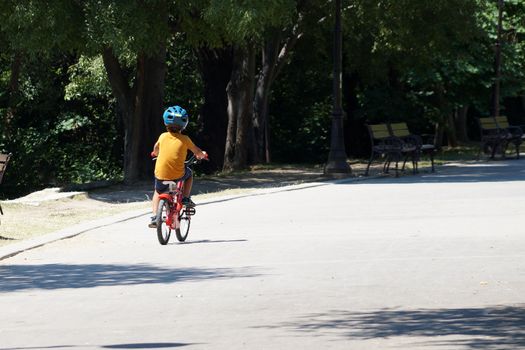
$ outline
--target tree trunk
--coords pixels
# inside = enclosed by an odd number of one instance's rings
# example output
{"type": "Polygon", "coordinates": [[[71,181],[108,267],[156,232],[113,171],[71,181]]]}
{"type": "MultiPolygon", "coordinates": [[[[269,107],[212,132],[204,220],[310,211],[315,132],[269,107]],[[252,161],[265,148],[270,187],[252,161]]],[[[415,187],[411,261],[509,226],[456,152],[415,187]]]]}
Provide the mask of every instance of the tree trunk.
{"type": "Polygon", "coordinates": [[[263,65],[261,72],[257,80],[255,92],[255,96],[253,106],[253,144],[252,148],[253,152],[252,158],[255,163],[260,163],[264,161],[269,164],[270,160],[266,156],[267,152],[269,158],[269,149],[267,141],[268,112],[269,106],[269,99],[272,69],[268,66],[263,65]]]}
{"type": "Polygon", "coordinates": [[[435,126],[434,143],[435,146],[438,150],[442,148],[443,144],[444,134],[444,129],[443,121],[438,121],[435,126]]]}
{"type": "Polygon", "coordinates": [[[234,50],[232,73],[230,81],[227,87],[228,105],[228,125],[223,169],[226,171],[239,170],[244,169],[248,163],[248,151],[252,121],[252,111],[255,66],[255,53],[254,46],[251,44],[246,47],[236,47],[234,50]]]}
{"type": "Polygon", "coordinates": [[[359,77],[355,71],[351,73],[343,74],[342,79],[343,91],[343,100],[346,103],[345,108],[347,112],[346,116],[346,120],[344,124],[344,139],[346,144],[345,147],[347,154],[356,157],[365,157],[369,156],[370,146],[369,136],[363,119],[358,117],[355,112],[359,110],[359,101],[357,95],[358,93],[359,77]]]}
{"type": "Polygon", "coordinates": [[[16,113],[16,107],[19,97],[19,84],[22,65],[22,56],[21,52],[17,51],[14,55],[13,59],[11,63],[10,76],[8,90],[8,99],[6,115],[5,115],[3,123],[3,135],[7,140],[11,137],[13,121],[15,117],[16,113]]]}
{"type": "Polygon", "coordinates": [[[105,49],[103,53],[104,63],[113,92],[123,119],[124,129],[124,182],[129,183],[152,178],[153,164],[149,158],[149,154],[156,140],[163,129],[161,116],[162,116],[164,92],[164,85],[166,70],[166,51],[163,45],[152,57],[142,53],[137,54],[137,66],[133,88],[129,85],[128,78],[111,48],[105,49]]]}
{"type": "Polygon", "coordinates": [[[280,31],[277,34],[272,36],[265,44],[262,51],[262,65],[257,78],[253,108],[253,140],[254,144],[252,148],[253,152],[252,158],[255,163],[260,163],[264,161],[270,163],[270,155],[267,137],[268,131],[269,94],[270,96],[271,86],[274,80],[279,48],[281,40],[280,31]]]}
{"type": "Polygon", "coordinates": [[[301,34],[300,28],[301,28],[303,17],[302,11],[305,5],[305,1],[299,1],[297,9],[299,14],[296,23],[288,32],[285,38],[283,38],[283,30],[277,27],[269,36],[263,47],[261,58],[262,62],[260,71],[257,77],[255,95],[253,103],[253,134],[252,157],[254,162],[259,163],[264,160],[267,164],[271,161],[270,157],[269,138],[269,104],[272,85],[279,73],[286,63],[301,34]]]}
{"type": "Polygon", "coordinates": [[[456,110],[455,110],[447,115],[447,122],[446,131],[448,143],[449,146],[454,148],[458,146],[457,141],[455,125],[455,118],[456,110]]]}
{"type": "Polygon", "coordinates": [[[458,141],[464,144],[468,143],[469,139],[467,131],[467,115],[469,107],[470,106],[463,106],[457,111],[456,118],[456,127],[457,137],[458,141]]]}
{"type": "Polygon", "coordinates": [[[206,172],[210,172],[222,169],[224,161],[225,148],[228,120],[227,107],[228,109],[228,100],[226,89],[232,73],[232,51],[231,47],[220,49],[212,49],[201,47],[196,52],[199,62],[200,71],[204,85],[204,103],[201,110],[199,118],[201,129],[198,134],[197,141],[200,147],[209,153],[210,161],[202,164],[206,172]]]}

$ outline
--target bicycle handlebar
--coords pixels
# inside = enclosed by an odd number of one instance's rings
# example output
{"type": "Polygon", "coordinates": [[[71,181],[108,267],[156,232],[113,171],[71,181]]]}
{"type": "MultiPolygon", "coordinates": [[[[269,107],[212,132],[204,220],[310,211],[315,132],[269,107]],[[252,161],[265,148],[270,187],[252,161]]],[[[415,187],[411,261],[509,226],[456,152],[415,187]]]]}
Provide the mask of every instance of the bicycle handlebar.
{"type": "MultiPolygon", "coordinates": [[[[199,163],[203,160],[209,160],[206,153],[206,157],[201,159],[197,159],[195,155],[193,153],[189,159],[185,161],[185,165],[190,166],[194,164],[199,163]]],[[[157,159],[157,155],[156,155],[152,152],[151,151],[150,155],[152,158],[152,160],[156,160],[157,159]]]]}
{"type": "Polygon", "coordinates": [[[192,154],[190,158],[184,162],[188,166],[190,166],[194,164],[199,163],[203,160],[208,160],[207,153],[205,158],[199,159],[196,158],[195,154],[192,154]]]}

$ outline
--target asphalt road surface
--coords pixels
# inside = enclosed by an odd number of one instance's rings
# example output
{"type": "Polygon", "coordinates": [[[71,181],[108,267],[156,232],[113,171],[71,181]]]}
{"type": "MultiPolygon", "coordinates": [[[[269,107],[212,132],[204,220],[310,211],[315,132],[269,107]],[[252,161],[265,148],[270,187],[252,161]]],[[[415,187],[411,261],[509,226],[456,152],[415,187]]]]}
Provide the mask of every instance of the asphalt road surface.
{"type": "Polygon", "coordinates": [[[146,216],[92,230],[73,238],[51,243],[0,261],[0,350],[29,349],[276,349],[514,349],[525,349],[525,160],[510,160],[486,163],[443,166],[434,174],[318,184],[296,189],[287,188],[275,193],[255,195],[198,206],[187,243],[158,244],[154,231],[148,228],[146,216]]]}

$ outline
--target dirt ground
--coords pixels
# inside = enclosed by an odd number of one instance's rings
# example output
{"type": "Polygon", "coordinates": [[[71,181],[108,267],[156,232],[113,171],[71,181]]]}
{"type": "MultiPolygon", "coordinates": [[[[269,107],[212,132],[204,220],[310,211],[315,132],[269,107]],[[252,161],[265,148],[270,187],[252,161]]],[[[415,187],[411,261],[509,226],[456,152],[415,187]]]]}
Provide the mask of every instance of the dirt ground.
{"type": "MultiPolygon", "coordinates": [[[[4,215],[0,217],[0,246],[63,229],[83,222],[109,216],[128,211],[142,209],[146,211],[151,207],[152,182],[144,182],[129,186],[122,184],[78,192],[65,198],[55,199],[44,198],[28,203],[2,202],[4,215]]],[[[227,175],[208,176],[195,178],[192,197],[197,204],[201,200],[216,196],[233,195],[270,187],[278,187],[296,184],[326,180],[322,167],[283,166],[276,168],[254,168],[249,171],[227,175]]],[[[350,176],[359,177],[363,176],[366,164],[360,163],[351,164],[352,172],[350,176]]],[[[374,164],[370,171],[372,175],[380,172],[382,164],[374,164]]],[[[39,197],[39,193],[33,193],[31,197],[39,197]]]]}

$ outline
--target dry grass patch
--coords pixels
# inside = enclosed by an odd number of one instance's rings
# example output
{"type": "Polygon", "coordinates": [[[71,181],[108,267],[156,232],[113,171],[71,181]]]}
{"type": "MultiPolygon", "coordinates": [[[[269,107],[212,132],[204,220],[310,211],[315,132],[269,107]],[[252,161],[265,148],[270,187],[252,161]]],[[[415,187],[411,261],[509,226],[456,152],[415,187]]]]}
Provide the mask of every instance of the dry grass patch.
{"type": "Polygon", "coordinates": [[[0,246],[60,230],[83,222],[113,215],[127,211],[144,208],[145,209],[150,207],[150,202],[119,203],[121,204],[106,203],[87,198],[84,196],[79,196],[75,198],[68,198],[57,200],[46,201],[36,205],[8,203],[2,203],[4,215],[0,217],[1,222],[0,227],[0,246]]]}

